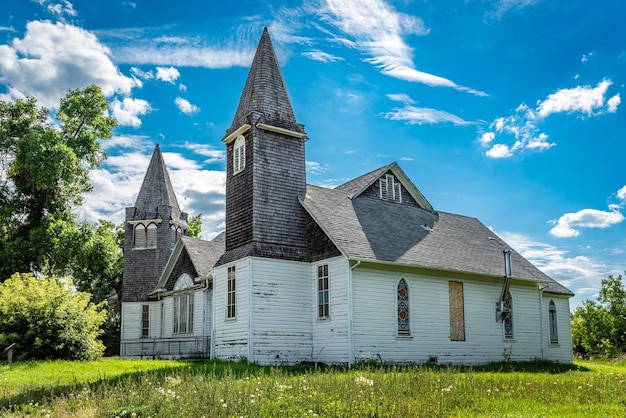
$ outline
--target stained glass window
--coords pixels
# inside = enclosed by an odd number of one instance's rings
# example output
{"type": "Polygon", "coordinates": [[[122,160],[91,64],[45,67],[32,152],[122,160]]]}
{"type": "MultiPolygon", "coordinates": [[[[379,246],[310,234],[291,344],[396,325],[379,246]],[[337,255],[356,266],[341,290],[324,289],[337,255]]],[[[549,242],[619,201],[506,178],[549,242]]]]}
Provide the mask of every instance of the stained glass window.
{"type": "Polygon", "coordinates": [[[514,338],[513,333],[513,310],[512,297],[510,293],[511,292],[507,292],[506,297],[504,303],[504,318],[503,316],[505,338],[510,339],[514,338]]]}
{"type": "Polygon", "coordinates": [[[397,327],[398,335],[410,335],[409,308],[409,294],[407,282],[403,279],[401,279],[398,284],[397,289],[397,311],[398,316],[397,321],[397,327]]]}
{"type": "Polygon", "coordinates": [[[549,305],[549,320],[550,342],[552,344],[558,344],[558,338],[557,317],[556,306],[553,300],[550,300],[549,305]]]}

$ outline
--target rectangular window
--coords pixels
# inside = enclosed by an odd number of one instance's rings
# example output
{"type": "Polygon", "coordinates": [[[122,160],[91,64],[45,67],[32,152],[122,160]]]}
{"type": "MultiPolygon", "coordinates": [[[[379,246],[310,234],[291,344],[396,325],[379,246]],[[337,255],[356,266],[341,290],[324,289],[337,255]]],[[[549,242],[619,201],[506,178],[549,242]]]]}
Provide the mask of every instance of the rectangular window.
{"type": "Polygon", "coordinates": [[[228,268],[227,279],[227,318],[235,318],[236,314],[236,281],[235,266],[233,266],[228,268]]]}
{"type": "Polygon", "coordinates": [[[401,182],[396,182],[395,177],[391,174],[387,174],[379,179],[380,199],[382,200],[393,201],[398,203],[402,203],[401,186],[401,182]]]}
{"type": "Polygon", "coordinates": [[[142,305],[142,338],[146,338],[149,337],[149,305],[142,305]]]}
{"type": "Polygon", "coordinates": [[[193,333],[193,293],[180,296],[174,297],[174,327],[173,334],[193,333]]]}
{"type": "Polygon", "coordinates": [[[328,264],[325,264],[318,266],[317,280],[318,286],[318,318],[329,318],[329,285],[328,264]]]}
{"type": "Polygon", "coordinates": [[[452,341],[465,341],[464,305],[463,282],[449,281],[449,294],[450,316],[450,337],[452,341]]]}

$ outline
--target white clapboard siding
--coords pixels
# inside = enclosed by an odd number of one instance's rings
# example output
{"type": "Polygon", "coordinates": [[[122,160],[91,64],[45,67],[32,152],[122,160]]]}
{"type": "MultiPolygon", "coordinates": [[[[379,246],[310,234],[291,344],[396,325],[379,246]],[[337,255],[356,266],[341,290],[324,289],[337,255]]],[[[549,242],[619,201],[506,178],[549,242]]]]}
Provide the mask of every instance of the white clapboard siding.
{"type": "Polygon", "coordinates": [[[329,260],[325,260],[312,264],[311,272],[312,306],[308,317],[312,318],[313,326],[313,336],[312,357],[311,361],[316,361],[326,363],[350,363],[349,314],[349,276],[350,272],[348,261],[343,257],[337,257],[329,260]],[[317,267],[327,263],[329,267],[329,319],[318,319],[317,290],[317,267]]]}
{"type": "Polygon", "coordinates": [[[554,295],[543,294],[543,307],[544,319],[543,324],[545,339],[545,358],[552,361],[564,363],[573,363],[570,314],[569,299],[565,297],[558,297],[554,295]],[[557,312],[557,320],[558,344],[550,344],[549,318],[548,314],[549,310],[549,305],[550,300],[554,301],[557,312]]]}
{"type": "Polygon", "coordinates": [[[250,345],[251,355],[249,360],[261,364],[292,364],[305,360],[310,360],[312,351],[311,305],[311,265],[307,263],[253,257],[250,261],[251,291],[251,314],[252,332],[250,345]]]}
{"type": "Polygon", "coordinates": [[[505,339],[502,322],[495,320],[495,303],[500,296],[501,282],[469,280],[406,274],[376,270],[355,269],[353,273],[353,312],[354,352],[355,360],[368,359],[397,362],[424,362],[436,358],[438,362],[474,364],[506,360],[532,360],[542,357],[542,336],[540,322],[541,313],[539,291],[536,286],[513,284],[510,289],[513,300],[514,340],[505,339]],[[465,341],[450,341],[449,284],[450,280],[463,282],[464,300],[465,341]],[[396,285],[402,277],[408,282],[409,291],[411,336],[397,336],[397,310],[396,285]]]}
{"type": "Polygon", "coordinates": [[[142,303],[136,302],[126,302],[122,304],[122,315],[123,321],[121,339],[123,340],[132,340],[141,338],[142,314],[142,303]]]}
{"type": "Polygon", "coordinates": [[[173,297],[170,296],[163,299],[163,310],[164,308],[163,319],[162,336],[165,338],[169,338],[173,336],[173,332],[174,320],[173,312],[174,302],[173,297]]]}
{"type": "Polygon", "coordinates": [[[248,348],[249,322],[249,258],[245,258],[232,263],[216,267],[214,273],[214,318],[214,329],[212,357],[225,360],[235,360],[243,358],[249,359],[250,355],[248,348]],[[227,293],[227,276],[228,266],[236,266],[236,319],[226,319],[227,293]]]}

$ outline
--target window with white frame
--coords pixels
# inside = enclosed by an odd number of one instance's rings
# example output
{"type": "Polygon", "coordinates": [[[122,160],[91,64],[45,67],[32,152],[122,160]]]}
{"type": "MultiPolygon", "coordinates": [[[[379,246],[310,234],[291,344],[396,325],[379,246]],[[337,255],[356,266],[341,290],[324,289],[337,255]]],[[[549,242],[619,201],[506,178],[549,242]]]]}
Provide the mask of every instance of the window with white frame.
{"type": "Polygon", "coordinates": [[[193,333],[193,317],[194,303],[193,294],[189,293],[174,297],[174,334],[178,334],[193,333]]]}
{"type": "Polygon", "coordinates": [[[398,203],[402,203],[401,183],[396,180],[393,174],[386,174],[385,176],[380,178],[379,181],[380,199],[388,201],[393,201],[398,203]]]}
{"type": "Polygon", "coordinates": [[[233,174],[236,174],[242,171],[245,167],[246,162],[245,159],[245,140],[244,136],[240,135],[235,141],[233,147],[233,174]]]}
{"type": "Polygon", "coordinates": [[[552,298],[549,303],[549,326],[550,340],[550,344],[558,344],[559,341],[558,338],[557,313],[556,306],[552,298]]]}
{"type": "Polygon", "coordinates": [[[149,305],[142,305],[142,338],[146,338],[149,337],[149,305]]]}
{"type": "Polygon", "coordinates": [[[328,264],[318,266],[317,276],[318,304],[318,318],[322,319],[329,317],[329,281],[328,264]]]}
{"type": "Polygon", "coordinates": [[[227,278],[227,318],[231,319],[236,317],[236,271],[235,266],[228,267],[227,278]]]}

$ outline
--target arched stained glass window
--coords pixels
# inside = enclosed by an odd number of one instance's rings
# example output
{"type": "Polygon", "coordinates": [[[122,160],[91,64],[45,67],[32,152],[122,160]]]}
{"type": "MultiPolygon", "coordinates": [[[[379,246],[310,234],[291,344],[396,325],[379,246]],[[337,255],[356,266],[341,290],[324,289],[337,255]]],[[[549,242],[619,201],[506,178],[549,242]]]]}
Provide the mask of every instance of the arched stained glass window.
{"type": "Polygon", "coordinates": [[[558,334],[557,319],[557,315],[556,306],[553,300],[550,300],[549,305],[549,321],[550,343],[553,344],[558,344],[558,334]]]}
{"type": "Polygon", "coordinates": [[[410,335],[409,298],[409,291],[407,283],[405,279],[401,279],[397,286],[397,329],[398,335],[410,335]]]}
{"type": "Polygon", "coordinates": [[[513,330],[513,306],[511,293],[507,292],[504,303],[504,329],[505,339],[514,339],[513,330]]]}

